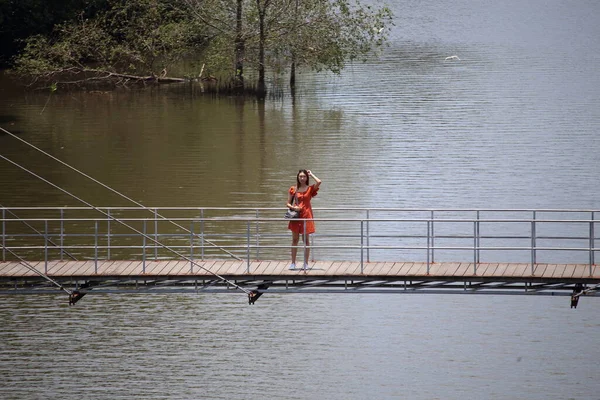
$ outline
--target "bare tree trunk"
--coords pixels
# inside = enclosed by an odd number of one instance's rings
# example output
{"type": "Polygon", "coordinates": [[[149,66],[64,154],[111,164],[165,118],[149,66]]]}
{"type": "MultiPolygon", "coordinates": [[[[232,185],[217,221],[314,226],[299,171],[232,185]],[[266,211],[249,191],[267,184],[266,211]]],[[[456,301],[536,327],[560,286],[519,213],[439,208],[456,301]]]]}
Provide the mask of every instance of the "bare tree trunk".
{"type": "Polygon", "coordinates": [[[257,0],[257,3],[259,15],[259,57],[258,74],[257,97],[262,99],[266,96],[265,77],[265,34],[265,28],[264,24],[266,9],[268,5],[269,1],[265,1],[264,7],[260,7],[260,0],[257,0]]]}
{"type": "Polygon", "coordinates": [[[243,29],[243,0],[237,0],[236,27],[235,50],[235,67],[234,90],[237,94],[243,94],[244,90],[244,80],[243,71],[245,51],[245,44],[242,31],[243,29]]]}
{"type": "MultiPolygon", "coordinates": [[[[293,92],[295,88],[296,76],[296,54],[294,50],[292,48],[292,58],[290,76],[290,88],[293,92]]],[[[296,0],[295,3],[295,8],[294,21],[297,26],[298,22],[298,0],[296,0]]],[[[294,30],[297,32],[297,29],[294,30]]]]}

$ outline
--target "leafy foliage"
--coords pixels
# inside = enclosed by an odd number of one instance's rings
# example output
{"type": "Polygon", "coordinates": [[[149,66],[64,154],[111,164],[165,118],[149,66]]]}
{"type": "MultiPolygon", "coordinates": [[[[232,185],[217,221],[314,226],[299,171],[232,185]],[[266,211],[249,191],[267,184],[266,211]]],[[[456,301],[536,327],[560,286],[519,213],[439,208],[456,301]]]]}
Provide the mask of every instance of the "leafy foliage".
{"type": "Polygon", "coordinates": [[[17,73],[46,82],[52,82],[63,75],[84,72],[157,76],[172,64],[190,55],[200,59],[207,74],[231,80],[237,88],[244,85],[244,74],[258,74],[257,91],[264,93],[265,70],[283,72],[301,66],[318,71],[325,70],[339,73],[349,61],[364,59],[372,54],[385,43],[392,21],[392,14],[388,8],[362,4],[357,0],[90,0],[94,2],[104,2],[105,8],[91,17],[83,12],[74,20],[55,25],[51,35],[33,35],[26,40],[24,51],[14,60],[17,73]]]}
{"type": "Polygon", "coordinates": [[[49,35],[53,30],[55,25],[76,20],[79,16],[83,15],[87,18],[93,17],[107,7],[107,0],[0,0],[0,63],[7,63],[13,55],[21,51],[24,47],[23,40],[33,35],[49,35]]]}
{"type": "Polygon", "coordinates": [[[244,62],[256,71],[263,65],[275,70],[283,70],[293,62],[318,71],[325,70],[339,73],[348,61],[364,59],[385,43],[392,23],[392,13],[388,7],[363,6],[359,1],[341,0],[243,0],[243,27],[240,33],[236,30],[234,1],[218,0],[180,0],[185,8],[198,24],[210,27],[211,39],[205,55],[205,62],[210,70],[229,71],[234,63],[234,42],[239,34],[245,43],[244,62]],[[260,59],[261,44],[265,48],[265,60],[260,59]],[[261,28],[265,34],[261,43],[261,28]],[[261,25],[261,12],[264,17],[261,25]]]}
{"type": "Polygon", "coordinates": [[[55,26],[52,36],[35,35],[27,39],[25,49],[15,60],[15,69],[20,74],[46,80],[53,79],[58,75],[91,69],[109,72],[132,73],[140,75],[156,75],[184,56],[205,39],[179,12],[171,7],[168,1],[158,0],[109,0],[108,11],[90,19],[82,17],[75,23],[66,23],[55,26]]]}
{"type": "Polygon", "coordinates": [[[362,6],[358,1],[353,4],[346,0],[335,0],[326,2],[318,1],[304,1],[299,3],[298,9],[292,12],[293,18],[285,22],[282,28],[274,32],[274,40],[278,45],[276,54],[278,58],[283,57],[287,62],[291,62],[293,57],[297,63],[318,71],[327,70],[339,74],[348,61],[363,60],[385,43],[391,22],[392,15],[390,10],[385,7],[376,9],[371,6],[362,6]]]}

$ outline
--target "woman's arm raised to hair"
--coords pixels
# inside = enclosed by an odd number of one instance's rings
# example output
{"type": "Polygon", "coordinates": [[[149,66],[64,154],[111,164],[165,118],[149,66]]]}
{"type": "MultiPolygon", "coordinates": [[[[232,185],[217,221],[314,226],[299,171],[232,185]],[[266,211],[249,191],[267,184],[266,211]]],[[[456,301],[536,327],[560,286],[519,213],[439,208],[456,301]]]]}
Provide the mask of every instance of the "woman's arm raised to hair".
{"type": "Polygon", "coordinates": [[[317,176],[312,173],[313,172],[309,170],[307,171],[310,177],[311,176],[315,181],[314,188],[317,189],[320,185],[322,182],[317,176]]]}

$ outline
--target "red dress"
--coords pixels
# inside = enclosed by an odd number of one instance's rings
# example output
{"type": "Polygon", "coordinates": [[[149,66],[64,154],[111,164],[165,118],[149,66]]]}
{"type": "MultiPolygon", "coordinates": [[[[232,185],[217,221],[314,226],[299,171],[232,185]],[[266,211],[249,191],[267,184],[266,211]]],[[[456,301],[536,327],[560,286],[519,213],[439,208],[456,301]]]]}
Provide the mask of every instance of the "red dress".
{"type": "MultiPolygon", "coordinates": [[[[297,202],[300,207],[299,218],[306,218],[311,219],[306,221],[298,220],[289,221],[288,229],[299,234],[311,234],[315,232],[315,227],[313,219],[313,213],[311,203],[311,199],[318,194],[318,189],[312,185],[307,188],[306,191],[297,193],[297,202]],[[304,226],[306,222],[306,232],[304,226]]],[[[291,186],[288,192],[292,197],[296,190],[296,186],[291,186]]]]}

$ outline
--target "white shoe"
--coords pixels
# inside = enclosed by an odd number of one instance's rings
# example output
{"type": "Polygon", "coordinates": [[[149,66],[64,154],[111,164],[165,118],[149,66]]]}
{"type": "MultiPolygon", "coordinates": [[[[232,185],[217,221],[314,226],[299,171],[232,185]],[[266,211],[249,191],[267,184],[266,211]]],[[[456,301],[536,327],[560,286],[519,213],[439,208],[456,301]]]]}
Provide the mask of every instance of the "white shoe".
{"type": "Polygon", "coordinates": [[[289,265],[289,270],[294,270],[296,269],[296,265],[295,263],[291,263],[290,267],[289,265]]]}
{"type": "Polygon", "coordinates": [[[304,263],[304,270],[308,270],[309,269],[309,265],[306,263],[304,263]]]}

